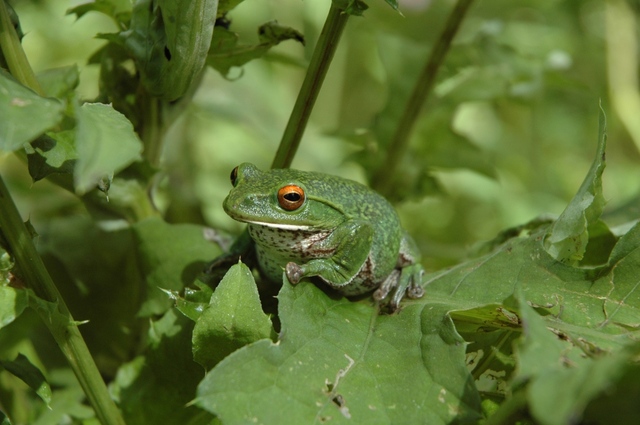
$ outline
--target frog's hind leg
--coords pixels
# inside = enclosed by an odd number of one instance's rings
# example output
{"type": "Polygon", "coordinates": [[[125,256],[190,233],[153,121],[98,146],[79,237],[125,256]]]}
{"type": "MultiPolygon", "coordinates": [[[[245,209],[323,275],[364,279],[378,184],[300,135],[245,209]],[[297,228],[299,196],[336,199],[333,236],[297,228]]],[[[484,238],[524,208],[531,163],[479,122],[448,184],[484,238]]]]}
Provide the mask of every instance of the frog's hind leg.
{"type": "Polygon", "coordinates": [[[379,301],[383,301],[390,295],[392,295],[386,304],[391,313],[398,310],[400,303],[405,296],[412,299],[421,298],[424,294],[424,290],[421,285],[422,281],[422,277],[424,270],[420,264],[415,264],[399,269],[395,269],[383,282],[373,295],[374,300],[379,301]]]}

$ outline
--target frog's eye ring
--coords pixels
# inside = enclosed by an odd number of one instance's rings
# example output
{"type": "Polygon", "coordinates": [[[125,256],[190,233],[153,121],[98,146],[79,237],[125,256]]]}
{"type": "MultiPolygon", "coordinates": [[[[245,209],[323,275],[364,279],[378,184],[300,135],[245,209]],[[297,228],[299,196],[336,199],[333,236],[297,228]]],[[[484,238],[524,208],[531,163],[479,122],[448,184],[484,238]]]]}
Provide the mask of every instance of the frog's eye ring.
{"type": "Polygon", "coordinates": [[[232,184],[233,187],[235,187],[237,182],[238,172],[238,166],[236,166],[231,172],[230,176],[230,180],[232,184]]]}
{"type": "Polygon", "coordinates": [[[301,207],[305,200],[305,194],[304,189],[296,185],[286,185],[279,189],[277,194],[279,205],[284,209],[288,211],[293,211],[301,207]]]}

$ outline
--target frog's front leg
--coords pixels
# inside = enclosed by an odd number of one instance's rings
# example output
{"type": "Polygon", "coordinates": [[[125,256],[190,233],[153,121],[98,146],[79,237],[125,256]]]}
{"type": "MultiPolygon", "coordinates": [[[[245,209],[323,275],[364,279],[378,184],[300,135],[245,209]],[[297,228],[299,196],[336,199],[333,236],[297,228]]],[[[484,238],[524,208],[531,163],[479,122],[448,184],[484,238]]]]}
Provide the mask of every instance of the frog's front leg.
{"type": "Polygon", "coordinates": [[[337,227],[330,235],[307,248],[313,258],[301,265],[290,261],[285,268],[285,272],[288,279],[292,284],[297,284],[302,278],[314,276],[318,276],[331,286],[338,289],[349,284],[355,276],[359,273],[370,253],[373,240],[373,227],[367,222],[355,220],[350,220],[337,227]]]}

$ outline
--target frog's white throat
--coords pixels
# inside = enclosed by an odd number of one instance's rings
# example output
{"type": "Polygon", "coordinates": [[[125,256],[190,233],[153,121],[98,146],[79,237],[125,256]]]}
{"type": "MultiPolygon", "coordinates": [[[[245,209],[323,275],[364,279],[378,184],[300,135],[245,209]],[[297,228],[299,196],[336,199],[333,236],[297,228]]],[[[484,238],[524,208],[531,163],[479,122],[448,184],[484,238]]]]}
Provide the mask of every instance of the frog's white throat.
{"type": "Polygon", "coordinates": [[[285,230],[298,231],[307,231],[312,230],[312,226],[304,225],[289,224],[279,223],[274,223],[255,221],[246,221],[248,224],[253,225],[285,230]]]}

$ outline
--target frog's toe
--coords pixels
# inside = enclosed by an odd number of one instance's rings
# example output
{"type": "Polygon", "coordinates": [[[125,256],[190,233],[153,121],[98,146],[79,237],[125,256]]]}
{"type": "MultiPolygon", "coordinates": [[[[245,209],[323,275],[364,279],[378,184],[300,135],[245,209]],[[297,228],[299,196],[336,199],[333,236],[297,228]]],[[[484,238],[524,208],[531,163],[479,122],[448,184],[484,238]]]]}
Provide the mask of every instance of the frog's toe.
{"type": "Polygon", "coordinates": [[[303,269],[297,264],[293,262],[288,262],[285,267],[285,272],[288,279],[290,283],[295,284],[299,283],[303,276],[303,269]]]}
{"type": "Polygon", "coordinates": [[[412,284],[407,288],[406,295],[407,297],[412,299],[416,299],[421,298],[424,294],[425,293],[424,288],[416,284],[412,284]]]}
{"type": "Polygon", "coordinates": [[[400,276],[400,271],[396,268],[383,282],[373,294],[373,299],[376,301],[381,301],[387,298],[389,294],[398,284],[400,276]]]}
{"type": "Polygon", "coordinates": [[[424,269],[418,265],[417,270],[412,271],[410,278],[410,283],[407,288],[406,295],[408,298],[415,299],[421,298],[425,292],[424,288],[421,286],[422,280],[424,273],[424,269]]]}

